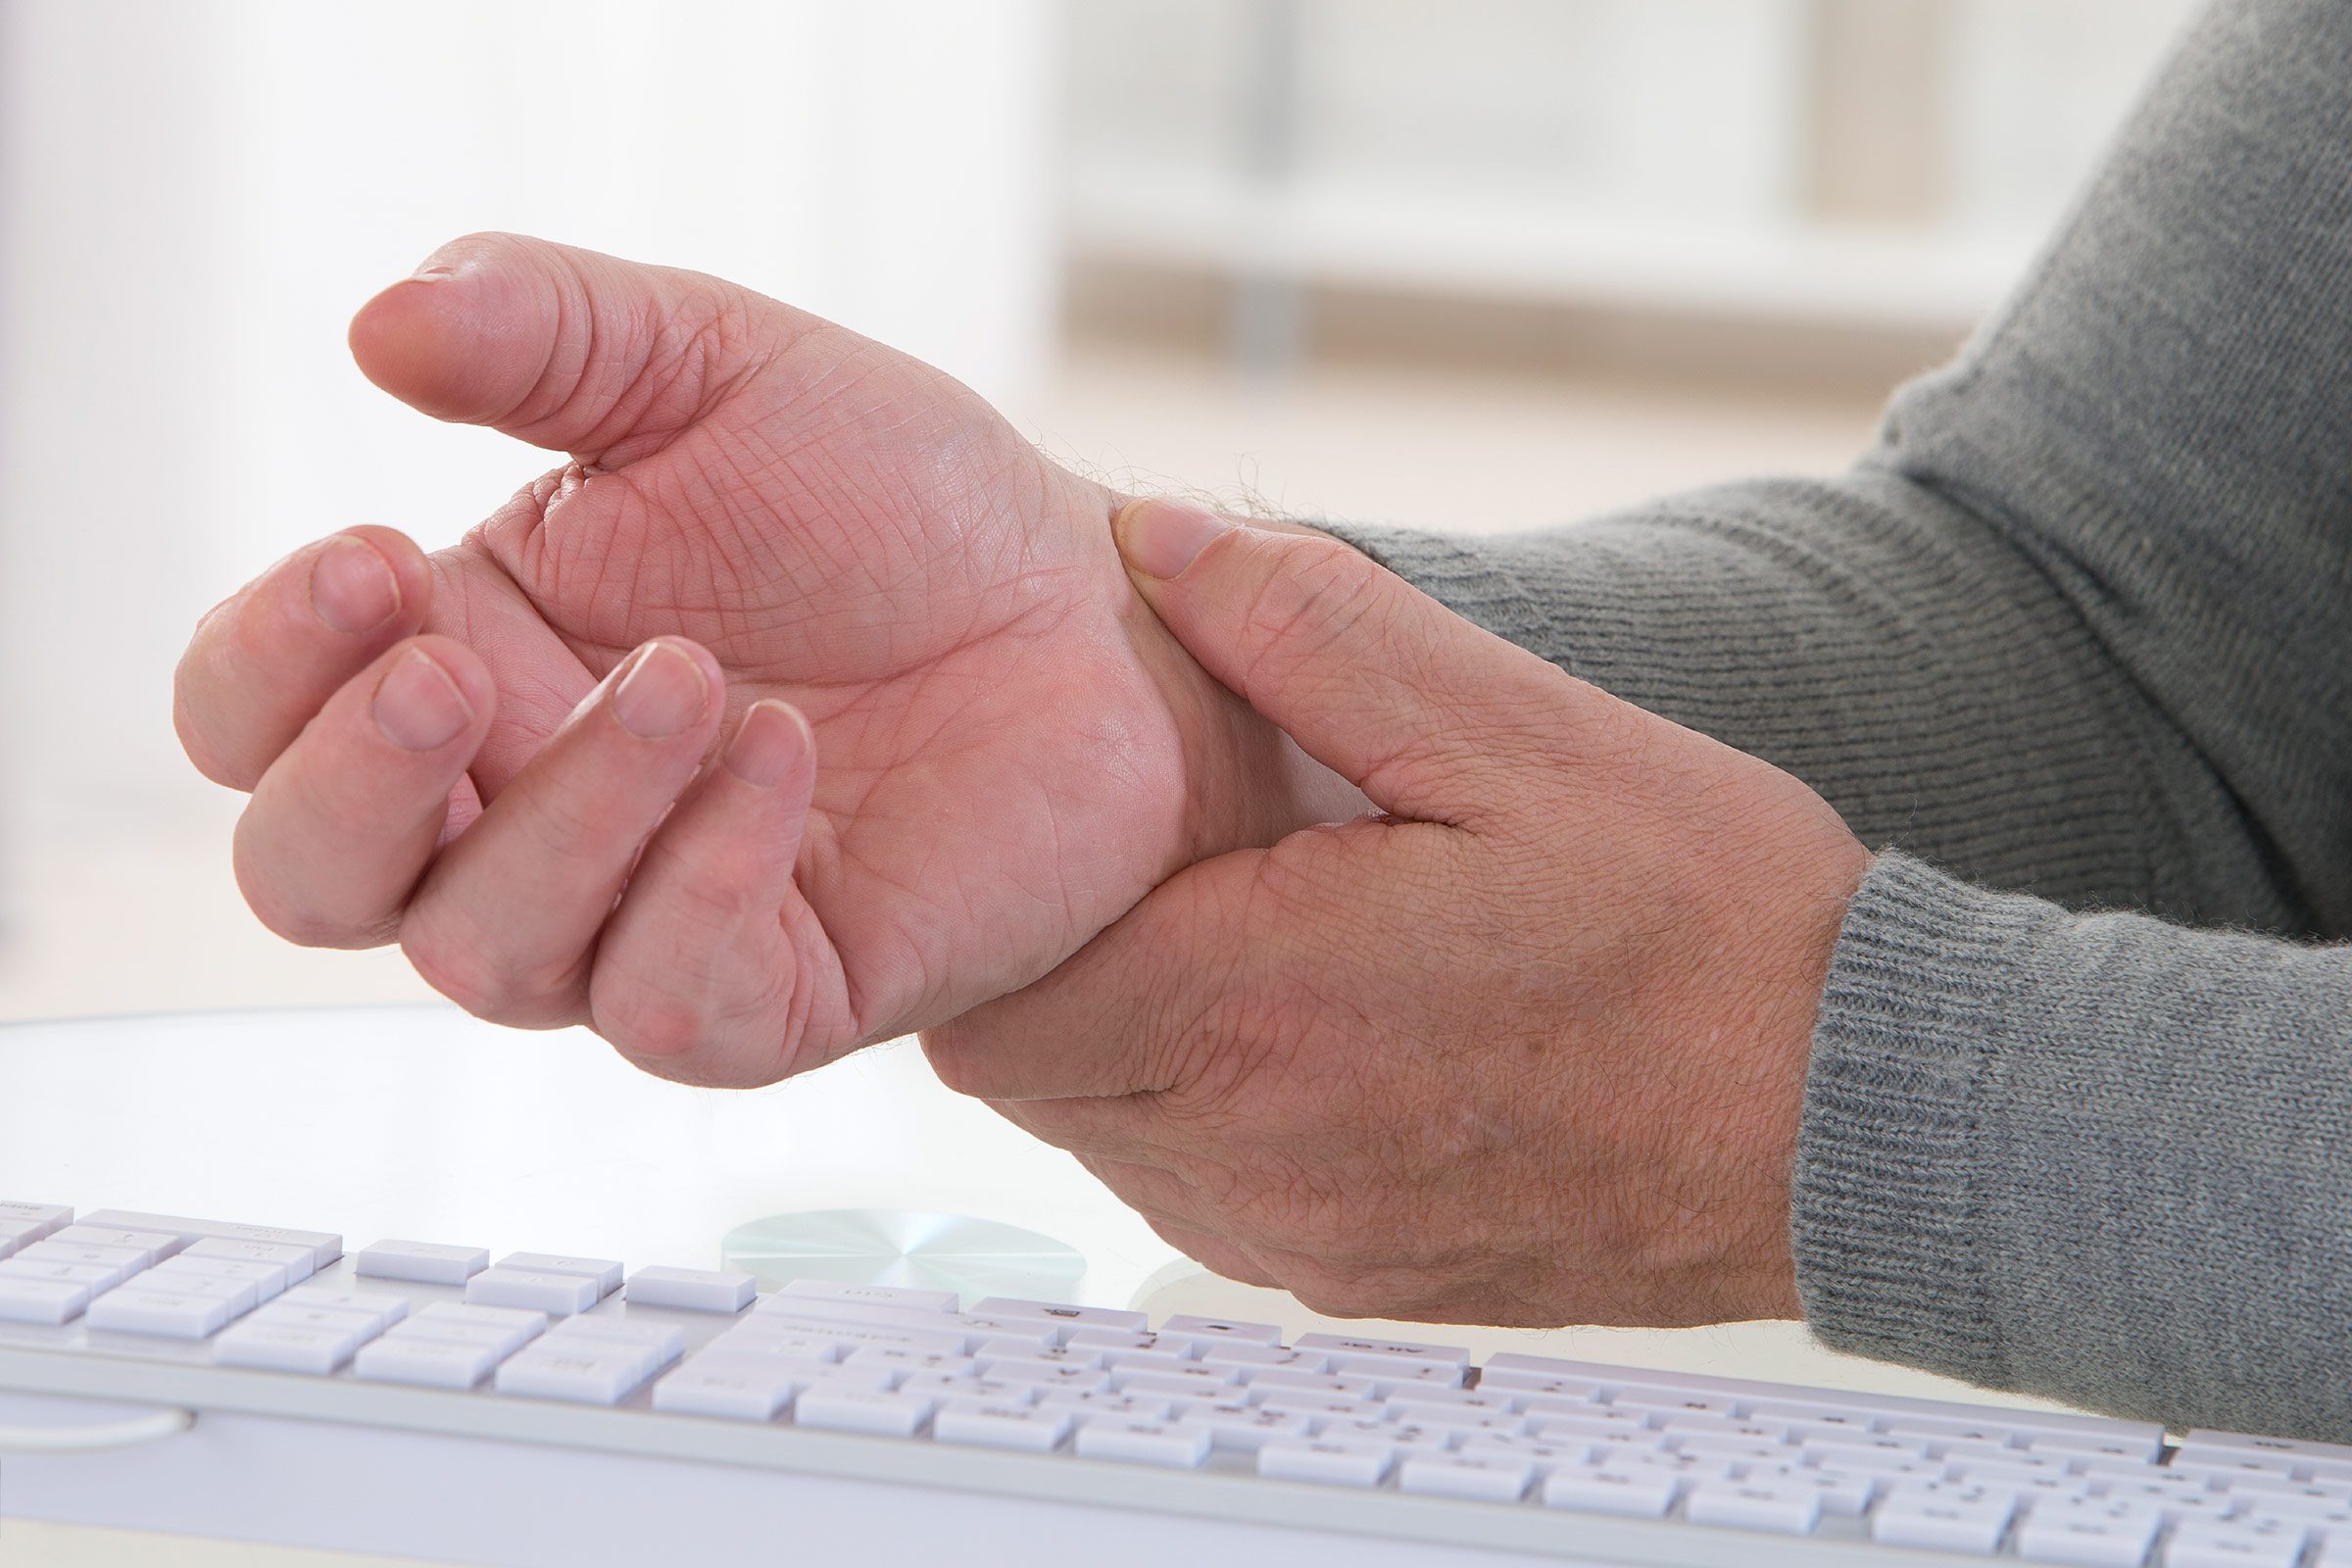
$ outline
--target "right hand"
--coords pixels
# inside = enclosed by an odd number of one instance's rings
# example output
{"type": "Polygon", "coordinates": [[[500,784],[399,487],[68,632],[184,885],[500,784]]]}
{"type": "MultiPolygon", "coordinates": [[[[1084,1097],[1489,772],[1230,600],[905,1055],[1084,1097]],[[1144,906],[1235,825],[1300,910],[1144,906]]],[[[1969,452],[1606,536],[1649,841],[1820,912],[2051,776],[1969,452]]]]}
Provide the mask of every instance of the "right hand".
{"type": "Polygon", "coordinates": [[[310,946],[400,944],[424,979],[479,1016],[531,1028],[586,1022],[648,1069],[692,1082],[760,1084],[956,1014],[1042,976],[1180,866],[1361,806],[1198,667],[1135,595],[1107,529],[1120,497],[1047,461],[970,391],[930,368],[832,324],[713,279],[506,235],[460,240],[360,312],[351,345],[372,381],[435,417],[490,425],[572,459],[431,557],[389,528],[357,527],[296,552],[205,617],[178,668],[175,716],[185,748],[208,777],[253,793],[235,838],[240,886],[265,924],[310,946]]]}

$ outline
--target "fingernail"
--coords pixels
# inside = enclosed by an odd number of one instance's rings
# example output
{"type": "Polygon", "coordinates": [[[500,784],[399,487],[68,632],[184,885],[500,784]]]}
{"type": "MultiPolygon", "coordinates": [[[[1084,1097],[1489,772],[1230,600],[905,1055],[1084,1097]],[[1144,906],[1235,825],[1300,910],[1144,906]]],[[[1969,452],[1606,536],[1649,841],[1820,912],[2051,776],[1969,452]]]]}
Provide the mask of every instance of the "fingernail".
{"type": "Polygon", "coordinates": [[[1152,577],[1170,580],[1182,573],[1210,542],[1235,526],[1227,520],[1190,503],[1154,498],[1132,503],[1119,514],[1114,530],[1121,552],[1132,566],[1152,577]]]}
{"type": "Polygon", "coordinates": [[[310,586],[316,613],[332,629],[349,635],[365,632],[379,626],[396,614],[402,603],[398,581],[387,560],[370,545],[352,535],[341,535],[328,542],[314,564],[310,586]]]}
{"type": "Polygon", "coordinates": [[[644,740],[670,738],[698,722],[708,702],[708,682],[697,661],[673,645],[659,641],[649,644],[612,694],[613,714],[626,730],[644,740]]]}
{"type": "Polygon", "coordinates": [[[748,784],[763,789],[774,785],[812,743],[805,720],[788,705],[772,699],[757,703],[748,710],[736,735],[723,757],[727,769],[748,784]]]}
{"type": "Polygon", "coordinates": [[[412,648],[398,659],[379,683],[371,708],[376,726],[395,746],[412,753],[431,752],[452,741],[470,723],[473,710],[444,667],[419,649],[412,648]]]}

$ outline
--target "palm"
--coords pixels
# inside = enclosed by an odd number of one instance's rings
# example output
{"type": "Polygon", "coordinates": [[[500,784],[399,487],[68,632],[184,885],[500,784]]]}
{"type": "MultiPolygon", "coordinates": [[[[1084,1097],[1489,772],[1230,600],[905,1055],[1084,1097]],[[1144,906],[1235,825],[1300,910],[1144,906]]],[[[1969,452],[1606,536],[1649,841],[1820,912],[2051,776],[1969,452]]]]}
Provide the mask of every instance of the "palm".
{"type": "Polygon", "coordinates": [[[929,1024],[1042,975],[1188,858],[1181,708],[1204,682],[1132,593],[1107,534],[1108,494],[1044,460],[973,394],[934,370],[845,332],[788,314],[779,351],[721,387],[664,387],[620,442],[564,441],[598,460],[545,478],[441,555],[430,624],[481,652],[500,686],[499,718],[456,803],[455,829],[519,770],[594,683],[645,639],[673,632],[708,646],[727,672],[733,712],[765,695],[787,698],[811,719],[820,766],[793,900],[777,913],[774,961],[798,965],[810,994],[807,1041],[778,1044],[819,1061],[861,1040],[929,1024]]]}

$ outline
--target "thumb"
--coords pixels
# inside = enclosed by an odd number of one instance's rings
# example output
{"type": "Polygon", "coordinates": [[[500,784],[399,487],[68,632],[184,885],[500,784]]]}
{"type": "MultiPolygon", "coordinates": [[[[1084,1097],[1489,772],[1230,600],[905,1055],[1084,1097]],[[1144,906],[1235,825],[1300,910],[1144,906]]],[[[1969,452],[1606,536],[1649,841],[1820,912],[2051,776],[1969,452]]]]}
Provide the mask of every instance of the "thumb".
{"type": "Polygon", "coordinates": [[[1489,793],[1478,780],[1539,749],[1542,737],[1558,734],[1562,711],[1592,692],[1547,663],[1468,622],[1343,542],[1326,535],[1252,529],[1181,502],[1148,499],[1128,503],[1113,519],[1114,534],[1140,593],[1200,663],[1318,760],[1359,787],[1382,809],[1416,818],[1459,823],[1480,813],[1489,793]]]}
{"type": "Polygon", "coordinates": [[[350,346],[363,373],[384,390],[436,418],[491,426],[531,443],[616,467],[658,449],[694,422],[749,370],[768,359],[782,340],[822,324],[813,318],[704,273],[647,266],[516,234],[468,235],[442,247],[411,277],[384,289],[360,310],[349,328],[350,346]]]}

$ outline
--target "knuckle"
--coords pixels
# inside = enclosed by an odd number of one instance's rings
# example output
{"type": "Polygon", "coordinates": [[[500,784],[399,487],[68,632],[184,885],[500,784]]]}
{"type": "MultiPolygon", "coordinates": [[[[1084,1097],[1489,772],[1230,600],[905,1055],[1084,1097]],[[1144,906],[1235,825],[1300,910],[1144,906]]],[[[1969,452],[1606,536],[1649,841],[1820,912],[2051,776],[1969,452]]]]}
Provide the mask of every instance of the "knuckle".
{"type": "Polygon", "coordinates": [[[400,927],[400,945],[409,962],[429,985],[468,1012],[492,1022],[529,1027],[569,1019],[571,1001],[578,991],[579,960],[552,963],[519,956],[483,934],[450,918],[412,910],[400,927]]]}
{"type": "Polygon", "coordinates": [[[936,1027],[923,1036],[923,1049],[931,1068],[941,1084],[955,1094],[980,1100],[1004,1100],[1003,1076],[992,1065],[995,1055],[987,1028],[968,1017],[936,1027]]]}
{"type": "Polygon", "coordinates": [[[592,1021],[596,1031],[634,1063],[666,1076],[665,1067],[684,1071],[689,1058],[697,1056],[709,1040],[710,1024],[706,1010],[682,998],[641,986],[599,986],[592,987],[592,1021]]]}
{"type": "Polygon", "coordinates": [[[354,949],[380,946],[392,939],[394,916],[378,912],[323,906],[317,891],[288,876],[286,867],[290,858],[276,842],[267,826],[249,806],[232,838],[232,873],[247,904],[261,923],[274,935],[299,947],[328,949],[354,949]]]}

